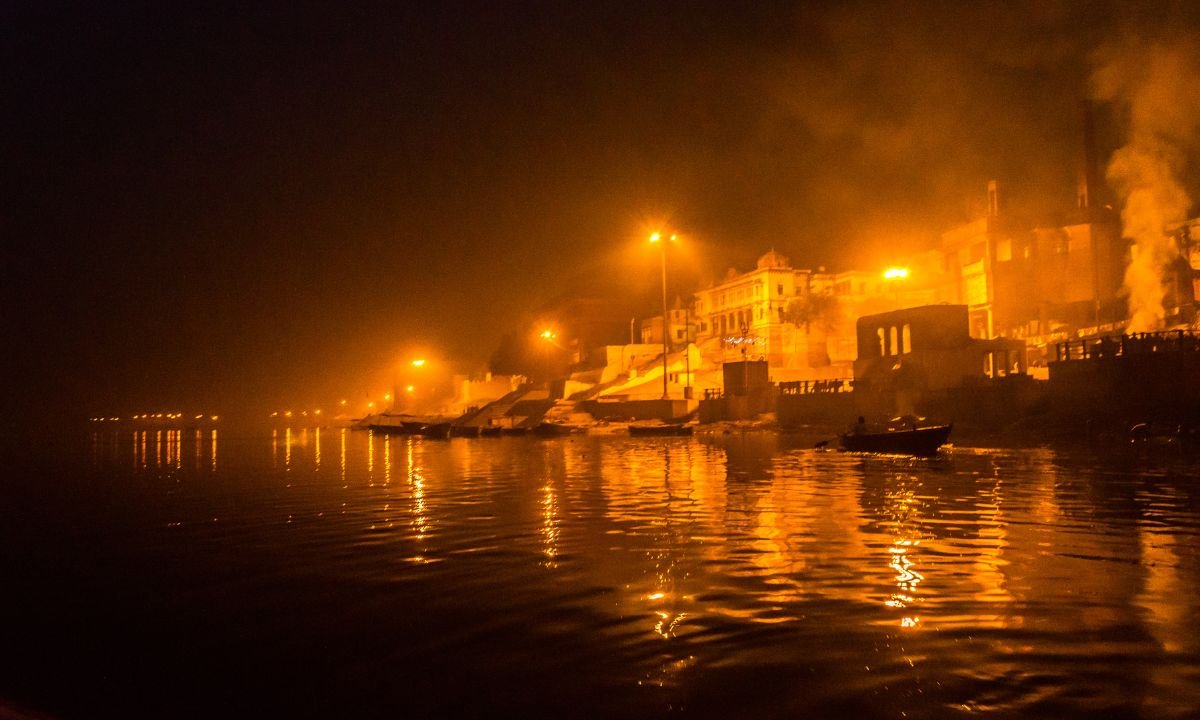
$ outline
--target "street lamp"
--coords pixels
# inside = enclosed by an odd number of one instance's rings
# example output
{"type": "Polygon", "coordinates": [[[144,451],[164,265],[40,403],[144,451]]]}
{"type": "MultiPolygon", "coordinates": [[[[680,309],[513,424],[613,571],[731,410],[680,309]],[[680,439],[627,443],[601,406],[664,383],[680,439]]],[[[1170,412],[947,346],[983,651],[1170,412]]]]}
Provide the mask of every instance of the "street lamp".
{"type": "Polygon", "coordinates": [[[882,277],[890,284],[894,297],[894,301],[897,307],[900,305],[898,281],[905,280],[909,277],[909,268],[899,267],[892,267],[885,270],[882,277]]]}
{"type": "MultiPolygon", "coordinates": [[[[547,388],[550,392],[552,383],[551,354],[551,348],[547,347],[544,352],[545,362],[545,370],[547,377],[547,388]]],[[[539,333],[539,337],[544,340],[550,345],[556,347],[560,347],[556,341],[557,333],[553,330],[548,328],[539,333]]]]}
{"type": "MultiPolygon", "coordinates": [[[[666,269],[666,243],[662,235],[658,232],[653,232],[649,238],[649,242],[660,246],[661,271],[662,340],[663,348],[663,400],[669,399],[668,388],[668,340],[669,326],[667,306],[667,295],[666,284],[667,280],[666,269]]],[[[668,239],[673,242],[677,242],[677,236],[673,234],[668,239]]]]}

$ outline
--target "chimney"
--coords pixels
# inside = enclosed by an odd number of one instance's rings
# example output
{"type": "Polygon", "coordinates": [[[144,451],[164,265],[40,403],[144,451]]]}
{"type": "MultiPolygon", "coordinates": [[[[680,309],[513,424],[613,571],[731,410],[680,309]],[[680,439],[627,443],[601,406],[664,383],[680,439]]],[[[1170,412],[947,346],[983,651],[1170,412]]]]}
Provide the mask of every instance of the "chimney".
{"type": "Polygon", "coordinates": [[[1000,213],[1000,200],[997,180],[993,179],[988,181],[987,192],[987,216],[990,218],[998,217],[1000,213]]]}
{"type": "Polygon", "coordinates": [[[1081,102],[1082,127],[1083,131],[1082,156],[1078,170],[1077,193],[1077,207],[1084,210],[1092,208],[1098,204],[1101,188],[1098,162],[1097,157],[1094,115],[1092,105],[1089,101],[1085,100],[1081,102]]]}

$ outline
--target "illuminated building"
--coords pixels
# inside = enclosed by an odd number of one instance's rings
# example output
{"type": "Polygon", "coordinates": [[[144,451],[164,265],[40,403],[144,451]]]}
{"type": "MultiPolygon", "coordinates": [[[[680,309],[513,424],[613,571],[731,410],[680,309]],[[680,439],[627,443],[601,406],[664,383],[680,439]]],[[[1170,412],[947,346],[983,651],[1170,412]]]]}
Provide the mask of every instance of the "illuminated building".
{"type": "MultiPolygon", "coordinates": [[[[668,344],[672,347],[696,340],[696,325],[691,316],[689,309],[685,307],[681,299],[677,297],[674,306],[668,311],[669,319],[669,329],[668,344]],[[691,326],[689,331],[689,322],[691,326]]],[[[662,344],[662,314],[641,320],[641,344],[662,344]]]]}
{"type": "MultiPolygon", "coordinates": [[[[755,270],[740,275],[731,268],[722,282],[695,294],[695,319],[697,338],[707,359],[711,360],[766,359],[773,371],[788,368],[810,368],[808,340],[810,336],[788,321],[787,309],[790,301],[809,297],[812,287],[812,271],[793,268],[786,257],[773,249],[757,259],[755,270]]],[[[817,359],[818,365],[829,365],[827,357],[817,359]]]]}

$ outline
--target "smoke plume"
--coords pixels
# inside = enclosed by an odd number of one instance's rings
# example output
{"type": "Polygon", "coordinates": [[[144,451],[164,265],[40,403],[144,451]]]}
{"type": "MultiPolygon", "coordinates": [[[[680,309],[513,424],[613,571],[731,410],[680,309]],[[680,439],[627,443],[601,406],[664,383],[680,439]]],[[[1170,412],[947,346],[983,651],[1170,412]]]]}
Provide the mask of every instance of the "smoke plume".
{"type": "Polygon", "coordinates": [[[1114,153],[1107,168],[1107,179],[1122,201],[1121,214],[1124,234],[1134,242],[1125,276],[1125,287],[1129,301],[1128,332],[1145,332],[1162,328],[1166,312],[1163,305],[1167,269],[1180,252],[1167,230],[1186,220],[1191,204],[1183,179],[1189,158],[1194,155],[1200,123],[1200,47],[1200,36],[1193,35],[1153,43],[1133,42],[1099,51],[1092,81],[1096,97],[1114,103],[1128,121],[1126,144],[1114,153]]]}

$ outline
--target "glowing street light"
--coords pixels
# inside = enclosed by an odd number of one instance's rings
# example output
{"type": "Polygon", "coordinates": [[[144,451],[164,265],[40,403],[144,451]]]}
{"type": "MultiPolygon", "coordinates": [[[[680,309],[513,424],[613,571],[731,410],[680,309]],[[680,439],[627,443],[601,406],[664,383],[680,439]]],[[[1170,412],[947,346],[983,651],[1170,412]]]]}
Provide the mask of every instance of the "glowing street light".
{"type": "MultiPolygon", "coordinates": [[[[666,243],[660,232],[653,232],[648,239],[651,244],[658,244],[660,248],[661,268],[662,341],[663,347],[663,400],[669,399],[668,390],[668,338],[669,328],[667,304],[666,243]]],[[[672,242],[677,242],[677,236],[673,234],[668,238],[672,242]]]]}
{"type": "Polygon", "coordinates": [[[415,391],[415,386],[411,385],[407,385],[405,389],[407,390],[405,391],[411,394],[415,391]]]}
{"type": "Polygon", "coordinates": [[[426,360],[423,358],[419,358],[411,361],[412,366],[420,368],[426,364],[426,360]]]}
{"type": "Polygon", "coordinates": [[[883,276],[889,283],[892,287],[894,297],[894,301],[897,307],[900,307],[899,288],[897,281],[905,280],[909,277],[909,272],[908,268],[896,267],[891,267],[884,271],[883,276]]]}

